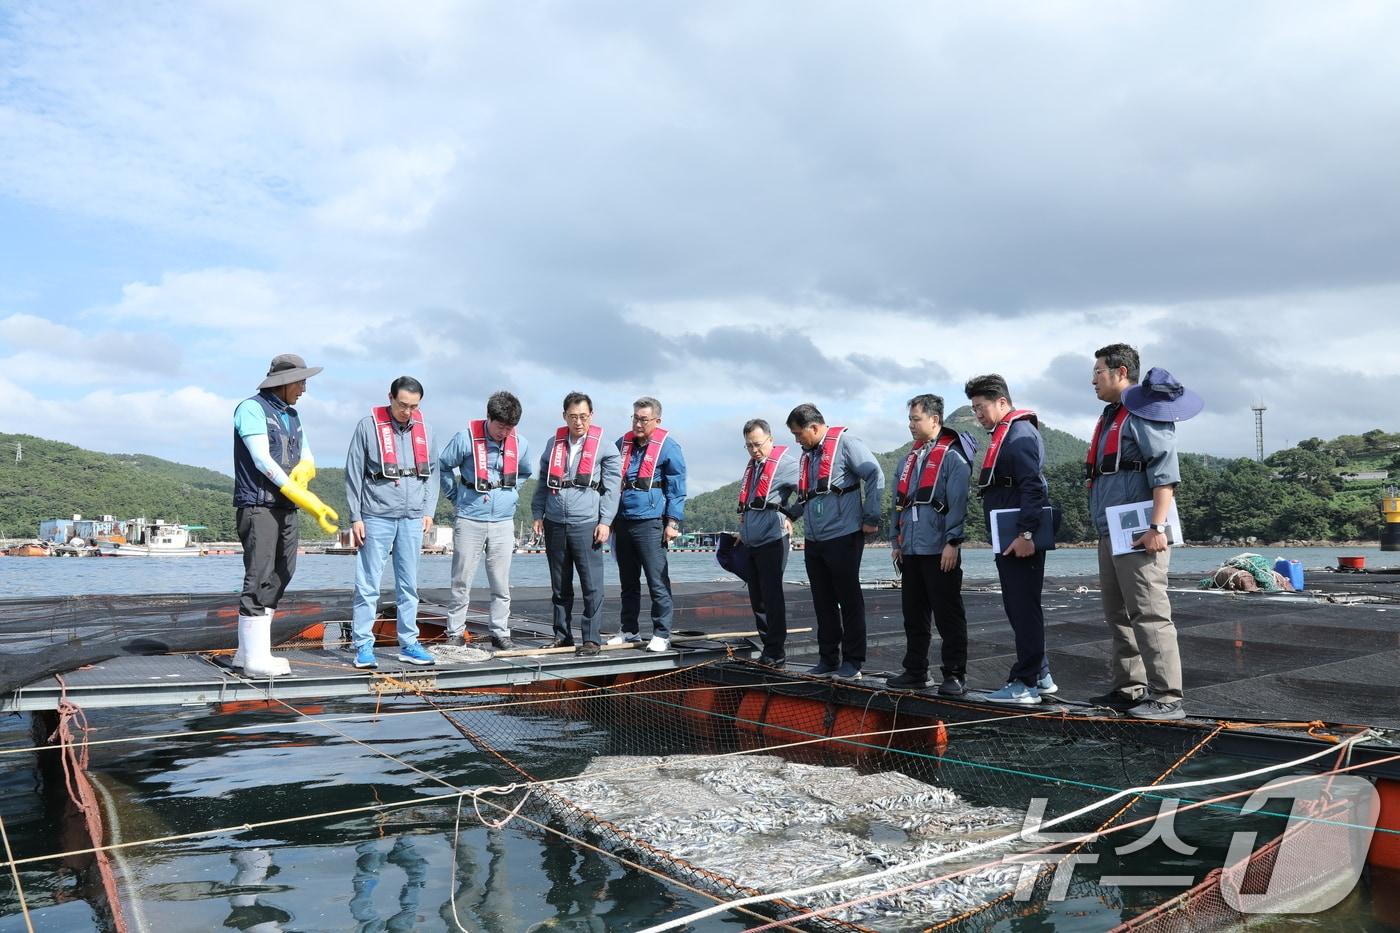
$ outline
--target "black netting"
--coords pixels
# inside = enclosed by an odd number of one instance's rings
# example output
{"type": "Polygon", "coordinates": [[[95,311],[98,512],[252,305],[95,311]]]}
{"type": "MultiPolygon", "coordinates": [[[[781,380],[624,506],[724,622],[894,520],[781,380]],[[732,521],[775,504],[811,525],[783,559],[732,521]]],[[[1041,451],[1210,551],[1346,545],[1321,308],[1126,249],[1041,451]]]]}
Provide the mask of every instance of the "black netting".
{"type": "MultiPolygon", "coordinates": [[[[224,594],[136,594],[0,600],[0,693],[8,693],[38,679],[124,655],[150,655],[192,651],[230,650],[237,647],[237,597],[224,594]]],[[[310,591],[286,595],[273,619],[273,644],[283,644],[302,636],[320,645],[319,624],[350,617],[350,593],[343,591],[310,591]]]]}

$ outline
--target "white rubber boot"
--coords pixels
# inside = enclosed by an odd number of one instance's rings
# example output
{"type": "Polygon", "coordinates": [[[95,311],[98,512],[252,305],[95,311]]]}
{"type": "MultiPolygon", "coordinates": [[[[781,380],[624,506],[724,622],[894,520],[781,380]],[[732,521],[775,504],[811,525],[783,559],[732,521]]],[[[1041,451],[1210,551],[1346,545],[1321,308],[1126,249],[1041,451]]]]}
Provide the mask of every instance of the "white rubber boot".
{"type": "Polygon", "coordinates": [[[259,678],[282,676],[290,673],[289,663],[284,659],[274,657],[271,652],[271,615],[247,617],[246,621],[250,636],[244,646],[245,660],[244,672],[248,677],[259,678]]]}
{"type": "MultiPolygon", "coordinates": [[[[271,854],[261,848],[239,850],[232,855],[231,859],[237,869],[232,884],[240,888],[264,885],[272,863],[271,854]]],[[[230,896],[230,901],[233,907],[255,907],[257,894],[251,893],[244,893],[230,896]]]]}
{"type": "Polygon", "coordinates": [[[240,613],[238,617],[238,646],[232,661],[232,667],[240,669],[245,668],[246,658],[245,644],[250,640],[248,625],[249,618],[240,613]]]}

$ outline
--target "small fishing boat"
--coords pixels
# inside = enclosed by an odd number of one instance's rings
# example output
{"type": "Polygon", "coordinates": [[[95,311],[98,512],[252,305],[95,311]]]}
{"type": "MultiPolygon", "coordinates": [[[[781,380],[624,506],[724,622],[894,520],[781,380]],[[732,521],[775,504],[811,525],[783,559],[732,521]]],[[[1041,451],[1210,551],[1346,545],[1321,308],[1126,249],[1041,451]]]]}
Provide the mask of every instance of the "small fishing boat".
{"type": "Polygon", "coordinates": [[[12,557],[46,557],[51,556],[50,546],[45,542],[41,541],[31,541],[9,547],[4,553],[12,557]]]}
{"type": "Polygon", "coordinates": [[[191,531],[195,526],[189,526],[157,520],[150,522],[143,518],[134,520],[128,524],[127,539],[125,543],[102,547],[103,556],[158,556],[162,557],[179,556],[200,556],[205,552],[191,539],[191,531]]]}

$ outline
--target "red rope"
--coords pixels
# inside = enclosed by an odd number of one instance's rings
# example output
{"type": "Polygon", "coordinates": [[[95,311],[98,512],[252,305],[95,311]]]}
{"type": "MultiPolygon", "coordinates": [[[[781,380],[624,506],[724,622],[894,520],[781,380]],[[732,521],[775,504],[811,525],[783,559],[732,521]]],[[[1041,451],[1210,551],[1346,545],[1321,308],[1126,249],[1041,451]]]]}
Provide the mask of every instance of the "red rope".
{"type": "Polygon", "coordinates": [[[87,743],[88,727],[83,710],[66,697],[66,684],[61,676],[55,676],[62,689],[57,711],[59,718],[58,726],[49,740],[61,743],[60,753],[68,796],[83,816],[87,832],[95,849],[94,859],[111,914],[112,926],[116,933],[128,933],[115,875],[107,852],[102,849],[105,835],[99,802],[87,774],[89,756],[87,743]],[[75,741],[74,724],[82,734],[82,742],[75,741]]]}

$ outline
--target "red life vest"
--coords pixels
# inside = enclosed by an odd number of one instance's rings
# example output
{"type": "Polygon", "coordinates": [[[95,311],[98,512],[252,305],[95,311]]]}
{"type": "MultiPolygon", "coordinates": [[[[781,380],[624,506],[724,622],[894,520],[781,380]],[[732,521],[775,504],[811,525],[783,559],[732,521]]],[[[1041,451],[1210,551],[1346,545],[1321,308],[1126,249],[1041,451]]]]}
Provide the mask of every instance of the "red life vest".
{"type": "MultiPolygon", "coordinates": [[[[1085,462],[1086,484],[1091,487],[1096,476],[1116,474],[1120,468],[1120,454],[1121,430],[1130,413],[1126,407],[1120,405],[1107,429],[1102,458],[1096,461],[1100,440],[1104,435],[1105,427],[1103,414],[1097,421],[1085,462]]],[[[1144,467],[1140,461],[1136,461],[1128,467],[1139,471],[1144,467]]]]}
{"type": "Polygon", "coordinates": [[[592,479],[597,463],[597,449],[602,436],[602,428],[596,425],[590,427],[583,439],[583,447],[573,476],[566,481],[565,477],[569,456],[569,429],[566,425],[557,429],[549,462],[547,487],[558,491],[566,486],[597,488],[598,484],[592,479]]]}
{"type": "Polygon", "coordinates": [[[901,512],[910,505],[931,504],[941,513],[946,511],[946,503],[939,503],[934,500],[934,492],[944,459],[948,451],[959,439],[955,431],[944,429],[940,433],[928,455],[912,496],[910,492],[910,484],[915,463],[926,442],[921,442],[912,448],[901,469],[896,492],[896,509],[901,512]]]}
{"type": "Polygon", "coordinates": [[[750,495],[756,463],[751,459],[746,466],[739,492],[737,512],[741,514],[747,509],[762,510],[769,508],[781,508],[778,502],[769,503],[769,497],[773,480],[781,460],[786,453],[787,447],[782,445],[775,445],[761,465],[757,486],[752,492],[752,501],[750,495]]]}
{"type": "Polygon", "coordinates": [[[666,429],[657,426],[652,432],[648,440],[636,477],[630,482],[627,477],[630,462],[635,446],[635,437],[629,433],[619,440],[621,451],[621,474],[624,488],[647,491],[652,488],[661,448],[668,434],[666,429]]]}
{"type": "Polygon", "coordinates": [[[488,428],[486,419],[478,419],[470,422],[469,430],[472,443],[475,476],[474,481],[475,489],[479,492],[487,492],[495,488],[515,488],[518,481],[518,442],[516,428],[512,426],[502,444],[502,456],[501,481],[497,484],[490,483],[488,476],[488,428]]]}
{"type": "Polygon", "coordinates": [[[813,451],[804,451],[801,459],[798,486],[798,502],[804,502],[813,496],[825,495],[833,491],[840,495],[859,487],[858,483],[850,487],[831,489],[831,477],[836,456],[842,436],[847,428],[841,426],[829,426],[821,444],[817,480],[814,488],[809,489],[809,467],[813,451]]]}
{"type": "Polygon", "coordinates": [[[432,467],[425,426],[421,412],[415,410],[412,414],[411,442],[413,449],[414,470],[406,471],[400,467],[396,440],[398,428],[387,406],[372,408],[379,448],[381,475],[388,478],[397,478],[401,476],[416,475],[422,479],[430,476],[432,467]]]}
{"type": "Polygon", "coordinates": [[[1013,423],[1019,420],[1027,419],[1038,428],[1038,419],[1034,411],[1026,409],[1010,411],[994,428],[983,462],[977,484],[979,488],[986,488],[992,484],[994,471],[1002,444],[1013,423]]]}

